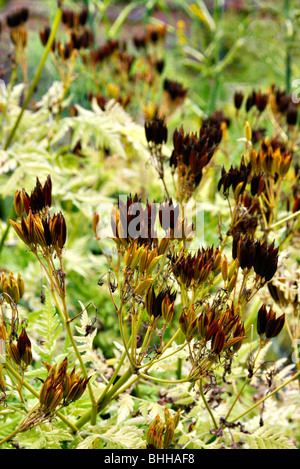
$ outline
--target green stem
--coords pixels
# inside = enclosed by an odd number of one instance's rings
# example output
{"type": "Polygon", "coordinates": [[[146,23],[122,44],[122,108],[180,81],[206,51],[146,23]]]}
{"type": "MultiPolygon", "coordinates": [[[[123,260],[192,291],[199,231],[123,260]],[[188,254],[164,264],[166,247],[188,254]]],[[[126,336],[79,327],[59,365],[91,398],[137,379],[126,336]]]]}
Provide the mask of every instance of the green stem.
{"type": "MultiPolygon", "coordinates": [[[[24,112],[30,100],[39,80],[40,76],[48,55],[51,49],[52,44],[56,34],[61,18],[62,14],[62,10],[58,9],[53,25],[51,33],[45,48],[44,53],[41,60],[36,73],[33,80],[30,88],[22,106],[21,110],[11,131],[4,146],[4,150],[7,150],[11,143],[21,120],[24,112]]],[[[1,254],[5,241],[9,233],[10,227],[9,223],[1,239],[0,244],[0,254],[1,254]]],[[[10,213],[13,213],[13,207],[10,213]]]]}
{"type": "MultiPolygon", "coordinates": [[[[48,271],[46,268],[40,258],[37,252],[34,252],[49,281],[51,294],[54,300],[55,304],[57,308],[66,330],[70,341],[74,350],[76,356],[80,364],[81,369],[84,376],[86,379],[88,376],[87,371],[84,363],[73,336],[70,324],[71,322],[69,317],[66,303],[65,298],[65,292],[60,291],[60,289],[56,286],[51,274],[55,269],[51,257],[47,259],[48,271]],[[62,307],[58,300],[56,292],[57,291],[62,303],[62,307]]],[[[90,382],[89,381],[87,385],[92,405],[92,421],[93,425],[96,421],[97,411],[97,406],[90,382]]],[[[62,259],[61,261],[61,268],[63,272],[62,259]]]]}
{"type": "MultiPolygon", "coordinates": [[[[285,71],[286,93],[290,93],[291,88],[292,68],[291,66],[292,64],[291,47],[290,49],[291,42],[291,38],[289,33],[287,23],[286,26],[286,50],[285,71]]],[[[285,19],[286,23],[290,21],[290,0],[284,0],[283,15],[285,19]]]]}
{"type": "Polygon", "coordinates": [[[119,361],[117,366],[114,371],[114,372],[107,384],[100,398],[97,403],[99,406],[99,404],[104,398],[108,392],[111,386],[114,385],[114,382],[124,362],[126,357],[127,357],[126,351],[124,351],[119,361]]]}
{"type": "MultiPolygon", "coordinates": [[[[118,311],[118,316],[119,326],[123,344],[129,361],[132,368],[133,369],[137,368],[136,367],[136,365],[133,361],[130,353],[128,347],[124,332],[123,326],[122,315],[123,303],[121,303],[121,305],[118,311]]],[[[132,335],[132,339],[133,341],[133,337],[132,335]]],[[[133,346],[132,343],[131,346],[133,346]]]]}
{"type": "Polygon", "coordinates": [[[11,143],[14,137],[16,131],[23,116],[24,112],[27,107],[30,100],[37,85],[48,55],[50,51],[57,31],[61,20],[62,14],[62,9],[58,7],[56,14],[48,41],[45,47],[44,52],[31,85],[28,91],[28,93],[25,99],[20,112],[12,129],[4,146],[4,150],[7,150],[11,143]]]}
{"type": "Polygon", "coordinates": [[[191,380],[189,378],[185,378],[173,380],[166,380],[168,379],[154,377],[144,373],[138,372],[139,376],[145,379],[154,381],[155,382],[167,384],[176,384],[188,382],[191,380]]]}
{"type": "Polygon", "coordinates": [[[202,377],[199,381],[199,387],[201,396],[205,406],[211,418],[215,429],[219,428],[218,427],[217,423],[213,414],[209,406],[205,397],[205,395],[203,389],[203,381],[202,377]]]}
{"type": "Polygon", "coordinates": [[[276,228],[282,224],[287,222],[293,219],[294,218],[298,217],[300,214],[300,210],[288,216],[281,220],[270,226],[269,230],[276,228]]]}
{"type": "MultiPolygon", "coordinates": [[[[65,297],[61,298],[63,306],[63,310],[62,312],[61,307],[56,297],[55,291],[52,290],[51,292],[61,316],[63,318],[65,327],[76,356],[79,362],[81,370],[85,378],[88,376],[86,368],[81,355],[79,351],[73,336],[70,325],[70,322],[65,301],[65,297]]],[[[87,385],[92,405],[91,420],[91,424],[96,424],[97,409],[97,405],[92,389],[91,384],[89,381],[87,385]]]]}

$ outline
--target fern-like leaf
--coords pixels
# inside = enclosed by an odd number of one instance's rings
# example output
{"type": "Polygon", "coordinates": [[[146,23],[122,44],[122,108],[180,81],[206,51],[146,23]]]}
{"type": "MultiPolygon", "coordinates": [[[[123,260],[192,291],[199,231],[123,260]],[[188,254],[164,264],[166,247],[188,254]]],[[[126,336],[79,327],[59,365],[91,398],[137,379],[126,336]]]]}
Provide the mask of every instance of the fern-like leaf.
{"type": "Polygon", "coordinates": [[[35,344],[34,347],[37,354],[44,360],[51,364],[57,351],[57,341],[61,335],[62,331],[62,325],[58,316],[55,308],[51,300],[50,292],[46,289],[45,292],[45,298],[44,307],[38,320],[35,329],[38,335],[39,334],[42,345],[35,344]]]}

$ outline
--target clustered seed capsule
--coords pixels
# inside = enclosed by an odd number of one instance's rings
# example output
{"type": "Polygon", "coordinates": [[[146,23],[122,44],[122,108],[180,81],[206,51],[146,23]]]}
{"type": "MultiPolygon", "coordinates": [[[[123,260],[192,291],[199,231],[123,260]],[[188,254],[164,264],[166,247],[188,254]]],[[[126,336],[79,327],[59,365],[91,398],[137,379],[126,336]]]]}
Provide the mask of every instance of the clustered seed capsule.
{"type": "Polygon", "coordinates": [[[70,29],[75,29],[81,26],[85,26],[88,16],[88,9],[84,6],[80,11],[76,11],[76,12],[69,8],[64,9],[62,15],[62,21],[65,26],[70,29]]]}
{"type": "MultiPolygon", "coordinates": [[[[49,26],[45,26],[43,30],[40,30],[39,35],[43,46],[46,46],[47,43],[51,34],[51,30],[49,26]]],[[[56,44],[55,38],[52,43],[51,48],[52,52],[55,52],[56,44]]]]}
{"type": "Polygon", "coordinates": [[[264,93],[260,90],[256,91],[257,90],[253,90],[246,98],[246,100],[243,93],[239,92],[236,92],[234,96],[234,101],[236,109],[240,109],[242,104],[244,100],[245,99],[245,109],[247,113],[254,107],[260,112],[258,113],[263,113],[265,110],[267,106],[269,100],[269,96],[268,93],[264,93]]]}
{"type": "MultiPolygon", "coordinates": [[[[93,45],[94,41],[94,36],[92,32],[85,27],[88,15],[88,10],[84,6],[81,10],[76,12],[68,8],[63,10],[62,21],[68,32],[70,40],[64,44],[59,40],[57,42],[54,38],[51,49],[54,54],[57,50],[58,55],[62,60],[67,61],[72,55],[74,51],[81,49],[86,49],[93,45]]],[[[40,30],[40,38],[43,45],[46,45],[51,33],[49,26],[45,26],[44,30],[40,30]]]]}
{"type": "Polygon", "coordinates": [[[48,375],[41,388],[39,397],[40,405],[45,414],[52,414],[58,406],[66,406],[80,398],[84,392],[90,379],[90,377],[85,378],[81,376],[81,372],[76,372],[74,367],[71,372],[68,373],[68,358],[66,357],[57,368],[57,364],[51,365],[43,361],[48,371],[48,375]]]}
{"type": "Polygon", "coordinates": [[[273,104],[274,112],[282,118],[284,118],[288,126],[295,126],[298,121],[298,110],[299,104],[293,100],[292,93],[288,93],[286,90],[282,90],[277,87],[273,87],[273,104]]]}
{"type": "Polygon", "coordinates": [[[36,180],[36,184],[30,196],[26,192],[23,188],[23,190],[19,197],[22,197],[22,201],[26,214],[28,215],[30,211],[34,214],[44,211],[48,210],[52,203],[52,184],[51,177],[49,174],[43,186],[40,182],[38,177],[36,180]]]}
{"type": "Polygon", "coordinates": [[[221,177],[218,183],[218,190],[220,191],[223,186],[223,193],[226,195],[231,187],[235,196],[238,196],[243,193],[245,189],[247,184],[250,180],[252,168],[252,166],[250,163],[246,164],[242,159],[239,168],[231,166],[227,172],[223,166],[221,177]]]}
{"type": "Polygon", "coordinates": [[[188,91],[180,82],[165,78],[163,84],[163,88],[164,92],[168,95],[171,101],[182,100],[187,96],[188,91]]]}
{"type": "Polygon", "coordinates": [[[146,121],[145,124],[145,132],[147,141],[150,146],[154,146],[161,145],[167,142],[168,132],[167,127],[165,123],[165,119],[163,118],[156,117],[150,121],[146,121]]]}
{"type": "Polygon", "coordinates": [[[43,220],[38,213],[34,215],[30,211],[26,219],[23,215],[20,224],[12,220],[9,220],[15,231],[22,241],[31,249],[36,250],[39,246],[43,251],[48,250],[54,250],[59,254],[65,246],[67,232],[65,219],[62,213],[54,214],[51,218],[49,215],[43,220]]]}
{"type": "Polygon", "coordinates": [[[142,204],[141,199],[136,194],[133,198],[130,194],[124,201],[119,198],[118,203],[118,208],[114,207],[111,221],[114,240],[118,246],[128,246],[134,239],[138,240],[139,245],[145,244],[149,246],[156,245],[158,240],[154,228],[154,222],[156,215],[156,203],[149,204],[148,200],[146,204],[142,204]]]}
{"type": "Polygon", "coordinates": [[[203,347],[210,343],[210,351],[217,356],[230,349],[232,353],[237,352],[241,345],[245,337],[245,330],[244,325],[239,314],[235,311],[234,307],[227,306],[224,310],[210,307],[206,305],[200,315],[197,317],[193,305],[187,311],[183,311],[180,317],[179,322],[180,327],[187,340],[190,341],[195,338],[203,347]]]}
{"type": "Polygon", "coordinates": [[[171,291],[170,287],[166,287],[156,294],[153,285],[152,285],[147,292],[145,298],[145,304],[147,312],[150,318],[158,319],[163,316],[163,317],[167,323],[170,322],[173,317],[174,313],[174,303],[177,295],[175,291],[171,291]]]}
{"type": "Polygon", "coordinates": [[[28,367],[32,362],[32,355],[31,342],[26,332],[25,327],[21,332],[18,338],[17,343],[11,342],[9,344],[9,357],[19,366],[23,366],[28,367]]]}
{"type": "Polygon", "coordinates": [[[259,150],[252,149],[250,153],[250,159],[253,170],[255,173],[261,172],[274,177],[276,174],[282,177],[286,175],[292,163],[293,156],[291,151],[287,149],[285,145],[276,138],[270,139],[266,139],[262,141],[259,150]]]}
{"type": "Polygon", "coordinates": [[[268,311],[266,304],[263,304],[260,308],[258,312],[257,319],[257,332],[260,337],[265,336],[267,340],[274,338],[280,333],[283,328],[285,321],[285,313],[276,318],[276,315],[271,306],[268,311]]]}

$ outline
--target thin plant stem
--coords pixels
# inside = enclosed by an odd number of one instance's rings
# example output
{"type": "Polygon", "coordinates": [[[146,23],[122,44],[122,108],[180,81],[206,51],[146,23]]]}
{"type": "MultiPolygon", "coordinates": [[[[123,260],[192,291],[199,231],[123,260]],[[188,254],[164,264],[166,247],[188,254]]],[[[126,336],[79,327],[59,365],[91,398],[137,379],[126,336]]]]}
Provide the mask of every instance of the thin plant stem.
{"type": "Polygon", "coordinates": [[[276,228],[282,224],[283,224],[299,216],[300,214],[300,210],[299,210],[277,222],[275,224],[271,225],[269,229],[272,230],[275,228],[276,228]]]}
{"type": "Polygon", "coordinates": [[[213,414],[210,407],[209,406],[207,400],[206,400],[203,388],[203,381],[202,377],[199,381],[199,388],[201,397],[206,408],[210,416],[213,423],[215,429],[219,428],[218,427],[217,423],[213,414]]]}
{"type": "MultiPolygon", "coordinates": [[[[251,381],[252,377],[252,376],[246,378],[240,390],[237,394],[225,418],[225,420],[228,420],[229,416],[231,413],[235,405],[242,393],[247,384],[251,381]]],[[[260,352],[262,349],[262,347],[260,346],[254,360],[253,367],[258,357],[260,352]]],[[[253,376],[255,374],[257,370],[253,372],[253,376]]]]}
{"type": "MultiPolygon", "coordinates": [[[[120,378],[112,387],[108,393],[105,389],[97,402],[98,406],[98,413],[102,410],[122,392],[135,383],[141,378],[140,374],[137,368],[135,376],[133,376],[134,372],[130,366],[125,373],[120,378]]],[[[91,409],[76,422],[77,428],[80,428],[88,422],[90,418],[91,414],[91,409]]],[[[171,344],[178,336],[182,329],[178,329],[174,335],[165,346],[161,353],[163,353],[171,344]]],[[[142,374],[144,376],[149,380],[150,377],[145,374],[150,369],[154,362],[150,362],[142,374]]],[[[121,360],[124,360],[126,356],[124,352],[121,360]]],[[[186,382],[189,380],[185,379],[181,382],[186,382]]],[[[115,370],[115,378],[117,374],[115,370]]]]}
{"type": "MultiPolygon", "coordinates": [[[[286,48],[285,69],[285,75],[286,89],[287,93],[290,93],[291,88],[292,70],[292,65],[291,44],[291,39],[290,35],[288,31],[288,27],[286,25],[286,48]]],[[[290,21],[290,0],[284,0],[283,11],[283,15],[285,19],[286,22],[290,21]]]]}
{"type": "Polygon", "coordinates": [[[300,378],[300,371],[298,371],[298,372],[288,379],[281,385],[258,401],[244,412],[237,417],[232,420],[232,422],[235,422],[239,420],[260,405],[269,398],[275,395],[276,394],[290,383],[296,379],[300,378]]]}
{"type": "MultiPolygon", "coordinates": [[[[76,356],[79,362],[81,370],[85,378],[88,376],[86,368],[81,355],[79,351],[73,336],[71,328],[65,300],[65,296],[61,298],[63,307],[62,311],[60,304],[57,299],[56,295],[54,291],[51,292],[57,307],[60,312],[61,317],[64,317],[64,324],[69,338],[73,348],[76,356]]],[[[96,420],[97,410],[97,406],[90,382],[89,381],[87,385],[92,405],[92,424],[94,424],[96,420]]]]}

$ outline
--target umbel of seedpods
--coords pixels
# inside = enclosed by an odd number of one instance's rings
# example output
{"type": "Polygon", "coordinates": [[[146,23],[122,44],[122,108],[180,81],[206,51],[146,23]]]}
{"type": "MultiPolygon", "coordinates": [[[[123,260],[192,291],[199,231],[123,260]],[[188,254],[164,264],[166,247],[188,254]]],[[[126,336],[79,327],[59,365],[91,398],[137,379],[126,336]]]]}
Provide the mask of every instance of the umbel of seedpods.
{"type": "Polygon", "coordinates": [[[278,262],[278,246],[276,249],[273,242],[268,245],[266,241],[260,242],[261,241],[256,241],[248,236],[237,233],[233,239],[232,254],[233,259],[238,259],[241,270],[249,270],[253,269],[257,276],[261,281],[263,283],[269,282],[276,273],[278,262]]]}
{"type": "Polygon", "coordinates": [[[82,396],[85,391],[90,378],[91,377],[82,377],[81,372],[77,372],[74,366],[70,373],[68,370],[68,358],[66,357],[60,364],[58,367],[56,363],[52,365],[46,362],[43,362],[48,371],[48,375],[41,387],[39,395],[39,406],[23,420],[19,427],[19,432],[23,432],[52,418],[56,411],[78,400],[82,396]]]}
{"type": "Polygon", "coordinates": [[[173,144],[174,148],[170,160],[170,165],[174,174],[176,173],[177,179],[176,187],[177,199],[181,202],[187,202],[201,182],[204,168],[208,165],[215,153],[222,139],[222,129],[220,124],[215,123],[203,122],[200,129],[199,134],[195,133],[191,134],[184,131],[183,126],[179,129],[175,129],[173,136],[173,144]]]}
{"type": "Polygon", "coordinates": [[[10,342],[9,347],[9,356],[18,366],[22,366],[26,368],[26,367],[32,363],[32,357],[31,342],[27,334],[25,329],[22,330],[19,336],[16,345],[14,342],[10,342]]]}
{"type": "Polygon", "coordinates": [[[276,315],[271,306],[268,310],[266,305],[264,303],[260,308],[258,312],[257,321],[257,332],[260,338],[262,344],[267,342],[271,339],[277,336],[281,331],[284,325],[285,321],[285,313],[276,318],[276,315]]]}

